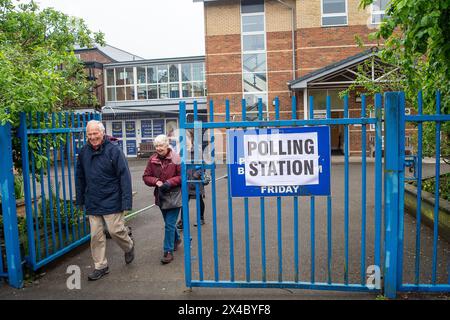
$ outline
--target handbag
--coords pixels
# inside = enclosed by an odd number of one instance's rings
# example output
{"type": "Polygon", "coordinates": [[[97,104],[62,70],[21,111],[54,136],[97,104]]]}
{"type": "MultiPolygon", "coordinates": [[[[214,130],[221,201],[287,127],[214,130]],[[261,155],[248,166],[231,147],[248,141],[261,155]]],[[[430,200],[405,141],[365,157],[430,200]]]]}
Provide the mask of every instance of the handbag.
{"type": "Polygon", "coordinates": [[[158,190],[159,194],[159,205],[160,209],[165,210],[173,209],[182,207],[182,195],[180,186],[166,192],[161,192],[161,190],[158,190]]]}
{"type": "Polygon", "coordinates": [[[203,185],[208,185],[211,181],[211,176],[205,171],[204,170],[203,179],[203,185]]]}

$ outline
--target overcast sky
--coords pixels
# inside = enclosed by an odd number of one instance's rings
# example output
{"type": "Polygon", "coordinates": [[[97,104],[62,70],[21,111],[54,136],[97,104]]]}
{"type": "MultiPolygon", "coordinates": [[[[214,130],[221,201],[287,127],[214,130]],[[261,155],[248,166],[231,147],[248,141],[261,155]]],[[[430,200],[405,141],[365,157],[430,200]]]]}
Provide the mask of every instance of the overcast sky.
{"type": "Polygon", "coordinates": [[[123,1],[113,0],[36,0],[40,7],[52,7],[71,16],[75,16],[83,19],[92,31],[102,31],[105,35],[106,42],[111,45],[147,59],[204,55],[204,28],[203,3],[190,0],[127,0],[123,1]]]}

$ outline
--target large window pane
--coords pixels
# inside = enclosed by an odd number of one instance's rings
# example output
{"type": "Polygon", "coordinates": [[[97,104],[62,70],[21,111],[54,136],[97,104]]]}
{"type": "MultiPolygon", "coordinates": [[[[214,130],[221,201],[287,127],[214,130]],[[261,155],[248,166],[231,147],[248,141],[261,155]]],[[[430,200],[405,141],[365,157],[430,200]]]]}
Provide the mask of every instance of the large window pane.
{"type": "Polygon", "coordinates": [[[375,0],[373,3],[373,10],[376,11],[382,11],[386,10],[387,5],[389,0],[375,0]]]}
{"type": "Polygon", "coordinates": [[[125,74],[126,84],[133,84],[134,82],[134,68],[125,68],[125,74]]]}
{"type": "Polygon", "coordinates": [[[168,86],[167,84],[163,84],[158,86],[159,88],[159,99],[169,98],[168,97],[168,86]]]}
{"type": "Polygon", "coordinates": [[[108,69],[106,70],[107,76],[107,86],[111,86],[115,84],[114,81],[114,69],[108,69]]]}
{"type": "Polygon", "coordinates": [[[242,24],[243,32],[253,32],[264,31],[264,15],[252,15],[250,16],[242,16],[242,24]]]}
{"type": "Polygon", "coordinates": [[[107,101],[116,101],[116,89],[114,88],[108,88],[107,91],[107,101]]]}
{"type": "Polygon", "coordinates": [[[241,3],[241,12],[244,13],[249,13],[264,12],[264,0],[242,0],[241,3]]]}
{"type": "Polygon", "coordinates": [[[134,100],[135,98],[135,92],[134,87],[132,87],[128,86],[127,88],[126,86],[126,100],[134,100]]]}
{"type": "Polygon", "coordinates": [[[265,49],[264,38],[264,34],[260,34],[262,35],[244,35],[243,38],[243,51],[252,51],[263,50],[265,49]]]}
{"type": "Polygon", "coordinates": [[[148,87],[148,99],[157,99],[158,97],[157,86],[155,85],[151,85],[149,86],[148,87]]]}
{"type": "Polygon", "coordinates": [[[260,53],[258,54],[244,54],[243,57],[243,66],[244,72],[265,72],[266,70],[266,54],[260,53]]]}
{"type": "Polygon", "coordinates": [[[194,82],[193,85],[193,96],[195,97],[199,97],[204,96],[204,86],[202,82],[194,82]]]}
{"type": "Polygon", "coordinates": [[[191,64],[182,64],[182,81],[190,81],[192,80],[191,71],[191,64]]]}
{"type": "Polygon", "coordinates": [[[116,89],[117,97],[117,101],[121,101],[125,100],[125,88],[123,87],[117,87],[116,89]]]}
{"type": "Polygon", "coordinates": [[[144,100],[147,99],[147,89],[146,91],[147,87],[145,86],[138,86],[137,88],[138,92],[137,90],[138,99],[140,100],[144,100]]]}
{"type": "Polygon", "coordinates": [[[345,16],[339,16],[335,17],[323,17],[322,20],[322,24],[323,26],[342,25],[346,25],[347,23],[347,17],[345,16]]]}
{"type": "Polygon", "coordinates": [[[136,68],[137,72],[137,83],[140,84],[145,84],[146,82],[146,71],[145,73],[146,68],[144,67],[138,67],[136,68]]]}
{"type": "Polygon", "coordinates": [[[150,66],[152,67],[147,67],[147,83],[157,83],[157,71],[155,66],[150,66]]]}
{"type": "Polygon", "coordinates": [[[314,109],[317,110],[326,110],[326,99],[327,95],[329,95],[331,99],[331,109],[334,110],[339,109],[337,110],[342,110],[344,107],[343,98],[342,100],[339,96],[339,90],[309,90],[308,92],[309,96],[313,96],[314,98],[314,109]]]}
{"type": "Polygon", "coordinates": [[[244,92],[266,91],[267,91],[267,84],[266,75],[265,73],[261,73],[247,74],[243,73],[244,85],[244,92]]]}
{"type": "Polygon", "coordinates": [[[167,83],[168,81],[168,66],[166,65],[161,65],[159,66],[158,67],[158,83],[167,83]]]}
{"type": "Polygon", "coordinates": [[[178,65],[170,65],[169,72],[169,81],[172,82],[178,82],[179,80],[179,72],[178,65]]]}
{"type": "Polygon", "coordinates": [[[171,84],[170,87],[170,98],[178,98],[180,97],[179,90],[179,85],[177,84],[171,84]]]}
{"type": "Polygon", "coordinates": [[[116,79],[116,85],[124,85],[125,83],[125,73],[124,68],[117,68],[115,69],[116,79]]]}
{"type": "Polygon", "coordinates": [[[203,77],[204,69],[203,71],[204,66],[203,63],[196,63],[192,64],[193,71],[192,76],[192,80],[195,81],[203,81],[204,79],[204,75],[203,77]]]}
{"type": "Polygon", "coordinates": [[[182,86],[182,91],[183,97],[191,97],[192,95],[192,85],[189,83],[183,83],[182,86]]]}
{"type": "Polygon", "coordinates": [[[326,14],[341,13],[345,13],[346,11],[345,4],[345,0],[323,0],[323,13],[326,14]]]}

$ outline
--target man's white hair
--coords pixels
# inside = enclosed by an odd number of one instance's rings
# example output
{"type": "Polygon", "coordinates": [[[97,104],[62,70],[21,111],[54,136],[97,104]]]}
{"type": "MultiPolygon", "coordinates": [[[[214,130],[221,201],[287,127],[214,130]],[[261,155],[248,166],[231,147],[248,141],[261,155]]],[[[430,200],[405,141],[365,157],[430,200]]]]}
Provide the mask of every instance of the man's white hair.
{"type": "Polygon", "coordinates": [[[154,146],[163,146],[168,147],[169,145],[169,139],[166,135],[162,134],[163,135],[158,135],[154,140],[154,146]]]}
{"type": "Polygon", "coordinates": [[[98,129],[104,133],[105,133],[105,128],[102,122],[97,120],[90,120],[87,124],[86,129],[89,125],[90,126],[96,125],[98,129]]]}

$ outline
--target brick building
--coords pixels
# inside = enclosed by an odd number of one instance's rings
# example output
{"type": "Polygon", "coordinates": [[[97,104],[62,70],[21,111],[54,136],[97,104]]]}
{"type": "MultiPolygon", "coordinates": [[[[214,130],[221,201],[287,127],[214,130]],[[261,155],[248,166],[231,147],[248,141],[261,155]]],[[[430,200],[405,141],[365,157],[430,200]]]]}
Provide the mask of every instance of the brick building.
{"type": "MultiPolygon", "coordinates": [[[[225,111],[225,99],[230,99],[231,113],[240,114],[241,100],[246,99],[249,117],[256,116],[256,104],[259,97],[263,101],[265,117],[274,118],[274,97],[280,97],[280,118],[289,118],[291,113],[291,98],[294,94],[297,99],[297,117],[306,119],[308,115],[308,97],[313,95],[316,102],[314,114],[323,114],[326,94],[332,97],[332,117],[343,117],[343,104],[337,94],[355,80],[357,66],[372,58],[375,64],[380,64],[379,60],[374,58],[372,50],[377,44],[369,40],[368,36],[382,19],[387,1],[379,0],[365,10],[359,9],[359,0],[194,0],[204,2],[206,63],[206,79],[208,86],[208,99],[214,100],[219,117],[225,111]],[[363,46],[358,46],[356,38],[362,39],[363,46]]],[[[336,126],[332,131],[332,149],[341,151],[343,140],[343,128],[336,126]]],[[[350,97],[350,114],[356,116],[360,110],[360,104],[357,96],[350,97]]],[[[350,154],[357,154],[360,141],[353,141],[350,154]]],[[[374,82],[381,76],[374,74],[374,82]]],[[[357,140],[359,133],[350,138],[357,140]]],[[[360,131],[358,127],[349,130],[360,131]]],[[[372,139],[369,133],[368,142],[372,139]]]]}

